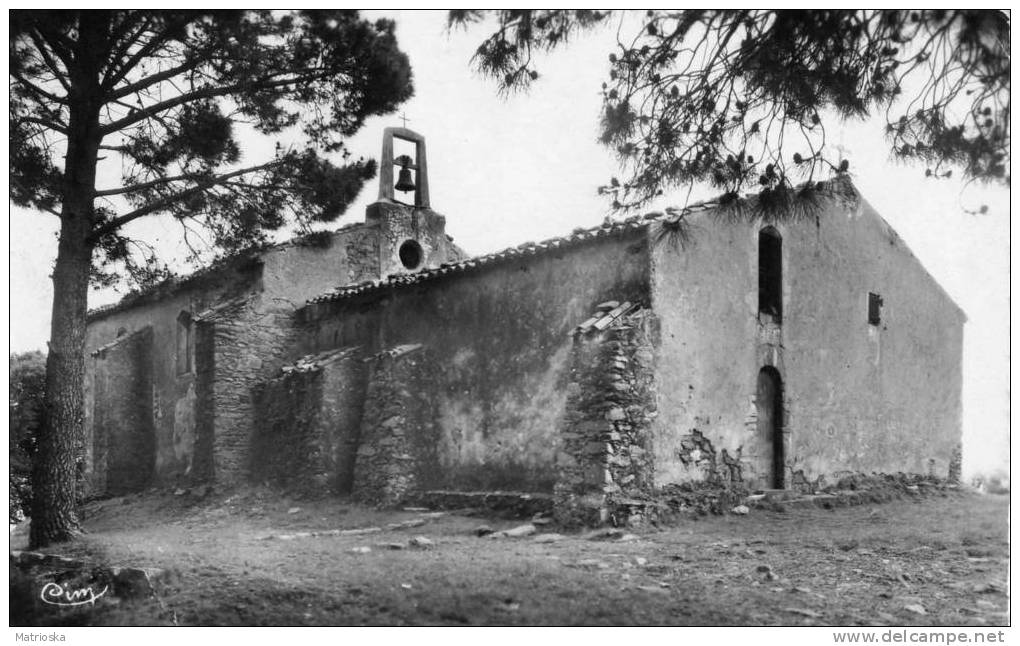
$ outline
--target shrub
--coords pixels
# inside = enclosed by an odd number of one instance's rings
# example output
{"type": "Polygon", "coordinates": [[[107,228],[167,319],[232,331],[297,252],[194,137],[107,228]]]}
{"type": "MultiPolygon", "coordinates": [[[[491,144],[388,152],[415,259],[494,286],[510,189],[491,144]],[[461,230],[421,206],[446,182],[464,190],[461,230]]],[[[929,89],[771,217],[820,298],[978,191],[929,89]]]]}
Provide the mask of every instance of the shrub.
{"type": "Polygon", "coordinates": [[[28,513],[31,500],[31,472],[36,438],[40,423],[45,387],[45,356],[39,351],[10,354],[10,373],[9,490],[10,499],[9,514],[11,523],[23,520],[28,513]]]}

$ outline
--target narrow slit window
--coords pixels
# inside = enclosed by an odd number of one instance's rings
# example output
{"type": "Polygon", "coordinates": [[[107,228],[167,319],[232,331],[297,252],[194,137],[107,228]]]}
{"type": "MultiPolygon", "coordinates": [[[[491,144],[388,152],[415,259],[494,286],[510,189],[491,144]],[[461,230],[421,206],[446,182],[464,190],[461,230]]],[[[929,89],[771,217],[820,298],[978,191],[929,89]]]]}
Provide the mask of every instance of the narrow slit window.
{"type": "Polygon", "coordinates": [[[868,297],[868,322],[870,325],[877,326],[881,323],[881,310],[883,303],[882,297],[878,294],[869,292],[868,297]]]}
{"type": "Polygon", "coordinates": [[[193,372],[193,352],[194,348],[193,331],[193,320],[189,312],[181,312],[177,319],[176,359],[177,369],[177,375],[183,375],[193,372]]]}
{"type": "Polygon", "coordinates": [[[772,227],[767,227],[759,232],[759,318],[763,315],[770,316],[775,323],[780,323],[782,319],[782,240],[778,231],[772,227]]]}

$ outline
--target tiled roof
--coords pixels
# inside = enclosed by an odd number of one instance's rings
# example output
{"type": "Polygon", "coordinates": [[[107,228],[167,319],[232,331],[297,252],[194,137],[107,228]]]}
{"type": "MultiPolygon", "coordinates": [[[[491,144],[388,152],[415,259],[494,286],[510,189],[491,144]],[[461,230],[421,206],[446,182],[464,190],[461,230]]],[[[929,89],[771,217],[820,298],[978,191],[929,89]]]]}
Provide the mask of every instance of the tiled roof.
{"type": "Polygon", "coordinates": [[[193,319],[197,322],[206,322],[215,321],[223,319],[225,315],[237,307],[243,306],[249,299],[249,295],[243,295],[228,300],[206,309],[197,314],[193,319]]]}
{"type": "Polygon", "coordinates": [[[475,269],[497,264],[514,259],[535,256],[571,247],[592,240],[604,238],[624,232],[642,229],[654,222],[678,218],[693,212],[709,210],[716,207],[718,203],[714,200],[690,205],[684,209],[668,209],[666,213],[658,212],[635,216],[619,221],[610,221],[596,227],[576,229],[570,234],[536,243],[530,242],[489,254],[470,258],[456,263],[441,265],[435,268],[428,268],[412,273],[391,275],[384,279],[369,281],[347,286],[342,286],[309,300],[310,304],[336,301],[386,288],[408,286],[454,274],[462,274],[475,269]]]}
{"type": "Polygon", "coordinates": [[[377,361],[387,358],[398,358],[405,355],[423,349],[422,344],[401,344],[387,350],[385,350],[363,360],[365,362],[377,361]]]}
{"type": "Polygon", "coordinates": [[[239,262],[255,260],[268,251],[306,244],[311,240],[326,233],[331,235],[367,225],[363,222],[356,222],[331,231],[300,235],[278,243],[271,243],[241,251],[235,254],[214,260],[210,264],[184,276],[173,276],[157,284],[142,290],[129,292],[117,302],[90,309],[87,314],[87,320],[91,321],[116,312],[127,309],[137,304],[149,302],[167,296],[192,283],[239,262]]]}
{"type": "Polygon", "coordinates": [[[289,374],[317,370],[329,363],[335,360],[351,356],[360,351],[360,348],[356,346],[349,346],[325,351],[304,356],[300,358],[295,362],[281,368],[282,377],[289,374]]]}
{"type": "Polygon", "coordinates": [[[580,324],[571,331],[571,336],[582,335],[603,331],[615,321],[640,308],[640,306],[627,301],[621,304],[616,301],[608,301],[597,306],[597,310],[592,317],[580,324]]]}
{"type": "Polygon", "coordinates": [[[133,337],[149,328],[149,326],[144,327],[128,334],[123,334],[117,337],[112,341],[97,348],[90,352],[91,356],[99,356],[108,350],[116,346],[125,341],[129,340],[133,337]]]}

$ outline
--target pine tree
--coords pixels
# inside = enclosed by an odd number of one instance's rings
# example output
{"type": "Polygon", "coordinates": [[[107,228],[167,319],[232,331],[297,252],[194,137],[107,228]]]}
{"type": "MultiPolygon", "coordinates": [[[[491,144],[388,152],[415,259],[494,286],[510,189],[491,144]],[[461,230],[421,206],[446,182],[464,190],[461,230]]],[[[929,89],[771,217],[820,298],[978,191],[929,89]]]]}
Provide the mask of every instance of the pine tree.
{"type": "MultiPolygon", "coordinates": [[[[956,167],[968,178],[1008,184],[1010,133],[1010,32],[1007,12],[986,10],[651,10],[619,21],[618,49],[608,54],[608,78],[602,85],[601,141],[618,155],[628,176],[600,188],[618,209],[641,206],[669,189],[698,182],[712,183],[729,199],[754,186],[767,202],[789,204],[794,183],[848,172],[850,160],[835,156],[826,138],[825,116],[829,111],[844,119],[884,113],[886,133],[894,157],[925,163],[928,176],[948,177],[956,167]]],[[[573,35],[609,24],[613,12],[584,10],[450,11],[450,25],[467,25],[494,18],[495,29],[479,46],[473,62],[482,73],[497,80],[503,93],[526,88],[539,77],[533,53],[563,47],[573,35]]]]}
{"type": "Polygon", "coordinates": [[[227,252],[263,242],[267,233],[295,219],[303,223],[332,221],[341,215],[376,169],[372,160],[352,160],[342,141],[360,128],[368,116],[389,113],[413,94],[408,58],[398,49],[392,21],[367,22],[352,11],[11,10],[10,16],[10,200],[61,219],[53,278],[54,296],[46,375],[44,417],[37,439],[30,543],[35,547],[70,538],[76,532],[74,448],[83,434],[83,389],[87,294],[90,280],[106,283],[130,275],[142,282],[160,279],[161,271],[144,241],[132,240],[123,233],[124,226],[143,217],[170,215],[190,232],[202,228],[211,244],[227,252]],[[278,148],[267,158],[241,164],[248,127],[260,135],[294,135],[301,144],[278,148]],[[115,185],[97,185],[97,169],[104,158],[119,164],[121,178],[115,185]]]}

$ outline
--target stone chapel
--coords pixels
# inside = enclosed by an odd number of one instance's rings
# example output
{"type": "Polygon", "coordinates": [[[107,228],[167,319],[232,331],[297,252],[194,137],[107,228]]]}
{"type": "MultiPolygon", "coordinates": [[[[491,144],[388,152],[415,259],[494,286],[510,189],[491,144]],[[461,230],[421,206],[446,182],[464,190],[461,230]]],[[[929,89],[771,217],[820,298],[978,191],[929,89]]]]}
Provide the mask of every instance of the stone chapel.
{"type": "Polygon", "coordinates": [[[387,128],[384,133],[378,200],[369,206],[362,222],[240,254],[88,314],[86,391],[86,483],[92,495],[117,495],[156,486],[177,487],[203,481],[226,485],[254,482],[345,496],[372,504],[396,504],[433,491],[496,491],[550,497],[558,510],[584,509],[603,515],[612,502],[684,482],[762,489],[815,490],[848,474],[909,473],[950,476],[960,462],[963,313],[920,264],[903,241],[851,186],[852,200],[826,199],[813,217],[768,222],[719,216],[726,205],[713,201],[688,206],[683,212],[638,216],[481,256],[468,256],[446,234],[446,219],[431,207],[424,138],[405,128],[387,128]],[[406,141],[416,154],[394,156],[394,139],[406,141]],[[674,234],[683,225],[691,234],[681,245],[674,234]]]}

